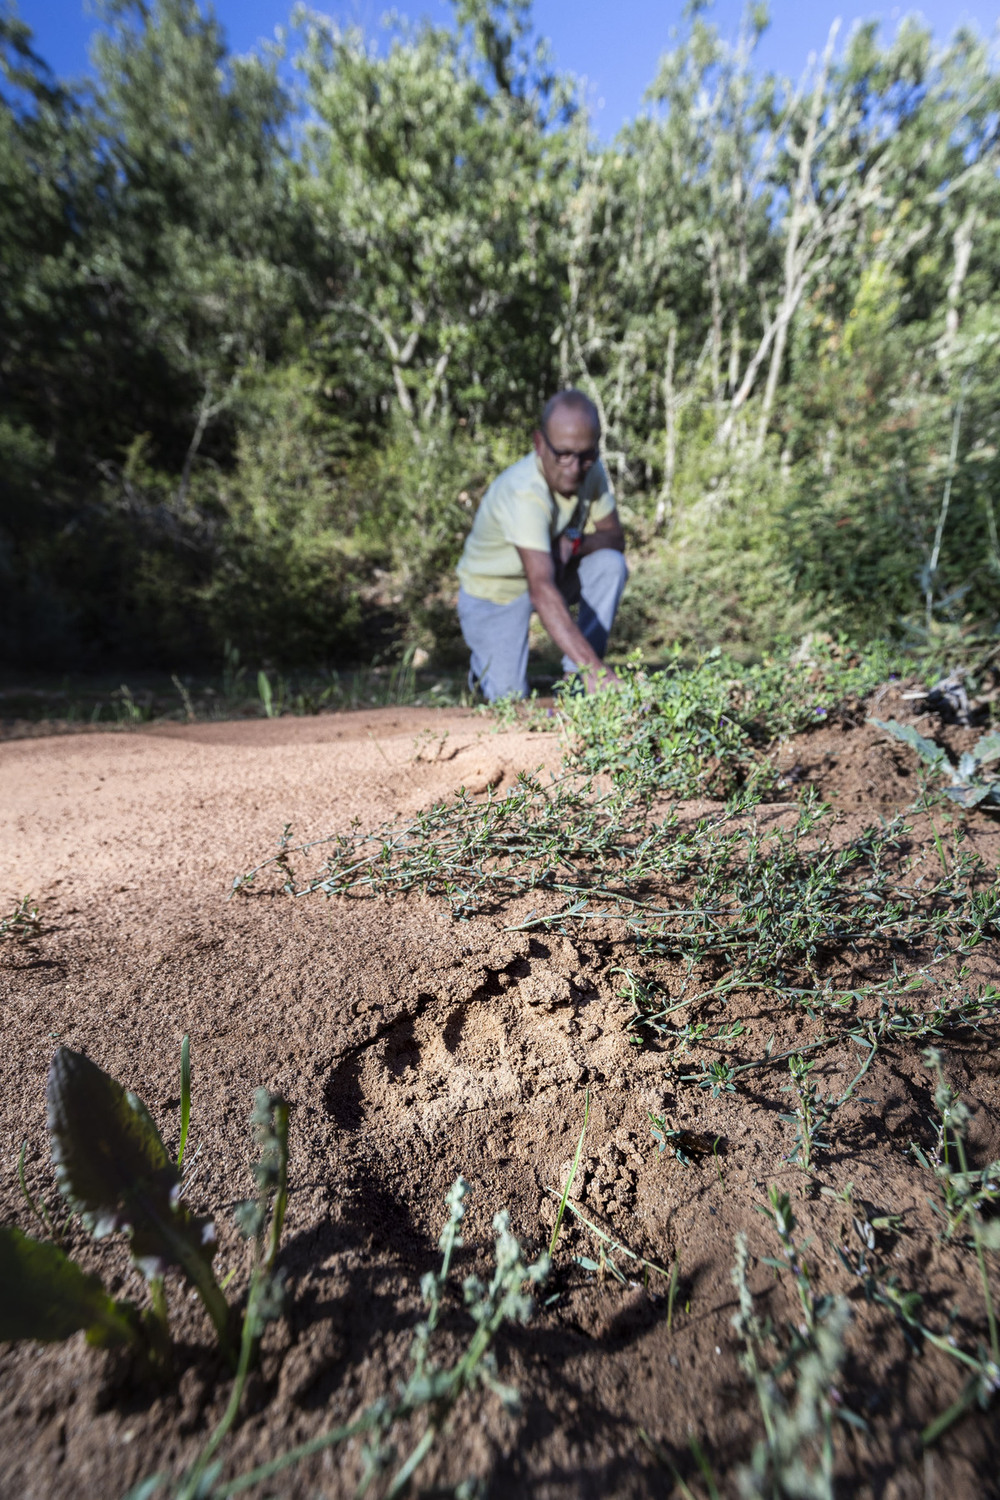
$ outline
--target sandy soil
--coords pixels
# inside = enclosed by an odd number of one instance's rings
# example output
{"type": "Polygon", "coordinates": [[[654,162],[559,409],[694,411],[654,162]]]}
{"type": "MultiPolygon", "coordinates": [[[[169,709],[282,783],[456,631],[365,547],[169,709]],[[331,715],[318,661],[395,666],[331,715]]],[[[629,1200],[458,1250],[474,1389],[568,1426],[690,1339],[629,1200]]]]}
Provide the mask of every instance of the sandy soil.
{"type": "MultiPolygon", "coordinates": [[[[311,719],[161,728],[0,744],[0,907],[31,891],[45,920],[38,940],[0,952],[4,1037],[0,1134],[3,1220],[34,1228],[16,1184],[16,1155],[26,1139],[28,1186],[54,1202],[44,1125],[44,1075],[58,1041],[83,1050],[146,1100],[169,1145],[177,1140],[179,1039],[190,1033],[194,1076],[190,1202],[219,1217],[222,1268],[246,1264],[227,1209],[249,1192],[251,1093],[261,1082],[292,1101],[291,1197],[283,1254],[291,1295],[288,1315],[271,1329],[225,1464],[234,1474],[356,1413],[405,1371],[422,1275],[435,1261],[446,1189],[460,1172],[474,1187],[458,1272],[490,1271],[493,1213],[509,1207],[514,1230],[534,1252],[548,1239],[555,1187],[580,1130],[585,1087],[593,1093],[583,1207],[634,1251],[683,1272],[670,1328],[665,1281],[621,1285],[573,1266],[570,1254],[596,1255],[596,1242],[567,1227],[549,1303],[526,1329],[505,1331],[497,1347],[501,1375],[522,1390],[522,1415],[506,1416],[488,1392],[471,1397],[421,1473],[429,1494],[481,1475],[491,1496],[647,1496],[671,1493],[671,1463],[699,1490],[689,1439],[695,1435],[723,1475],[748,1458],[759,1426],[731,1327],[733,1233],[745,1230],[757,1255],[774,1252],[755,1210],[770,1182],[797,1189],[779,1079],[762,1076],[733,1097],[676,1092],[656,1048],[636,1049],[625,1030],[631,1011],[614,972],[624,947],[614,932],[591,941],[508,932],[511,911],[459,923],[433,900],[293,900],[264,890],[227,902],[232,877],[268,854],[287,823],[296,841],[413,812],[463,785],[476,794],[509,783],[519,769],[559,765],[556,736],[499,732],[470,712],[395,709],[311,719]],[[684,1166],[654,1148],[649,1110],[717,1146],[684,1166]]],[[[143,1476],[190,1461],[223,1408],[230,1388],[199,1310],[177,1284],[170,1303],[180,1343],[178,1384],[163,1391],[137,1382],[120,1360],[86,1349],[80,1336],[61,1346],[7,1348],[0,1355],[0,1497],[118,1496],[143,1476]]],[[[892,1320],[856,1295],[844,1399],[869,1422],[868,1434],[839,1433],[845,1496],[968,1497],[1000,1493],[995,1417],[974,1414],[927,1456],[917,1434],[960,1388],[958,1371],[939,1353],[910,1354],[892,1320]]],[[[898,1049],[873,1067],[864,1092],[847,1104],[826,1181],[853,1184],[855,1212],[902,1214],[907,1231],[884,1246],[904,1284],[920,1286],[932,1320],[955,1304],[962,1328],[984,1330],[967,1256],[940,1242],[908,1141],[927,1136],[931,1089],[915,1052],[898,1049]]],[[[793,782],[813,778],[853,818],[908,801],[913,763],[849,720],[787,746],[781,765],[793,782]]],[[[995,1056],[987,1039],[966,1034],[946,1040],[950,1074],[976,1104],[975,1149],[1000,1157],[1000,1103],[995,1056]]],[[[799,1197],[795,1209],[820,1282],[850,1292],[832,1247],[851,1238],[850,1211],[830,1197],[799,1197]]],[[[270,1492],[291,1497],[350,1496],[362,1461],[354,1445],[290,1470],[270,1492]]],[[[122,1246],[93,1247],[71,1226],[67,1245],[120,1295],[143,1295],[122,1246]]],[[[783,1286],[758,1262],[751,1283],[776,1321],[791,1313],[783,1286]]],[[[766,1031],[772,1020],[753,996],[735,996],[724,1017],[766,1031]]],[[[442,1350],[458,1350],[469,1326],[456,1298],[444,1323],[442,1350]]],[[[979,851],[996,864],[994,827],[980,814],[970,824],[979,851]]],[[[858,1062],[848,1046],[823,1063],[829,1087],[858,1062]]],[[[996,957],[984,953],[972,973],[990,974],[996,957]]],[[[781,1022],[793,1047],[803,1020],[781,1022]]]]}

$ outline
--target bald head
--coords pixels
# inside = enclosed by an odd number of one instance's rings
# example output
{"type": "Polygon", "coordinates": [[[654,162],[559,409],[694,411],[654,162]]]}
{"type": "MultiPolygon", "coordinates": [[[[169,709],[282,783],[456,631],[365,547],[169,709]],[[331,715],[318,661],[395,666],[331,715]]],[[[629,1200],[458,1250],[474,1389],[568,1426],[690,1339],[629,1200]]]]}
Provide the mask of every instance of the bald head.
{"type": "Polygon", "coordinates": [[[572,413],[577,416],[587,418],[592,425],[596,439],[600,438],[600,422],[595,404],[581,390],[570,388],[557,393],[548,400],[542,412],[541,423],[543,430],[548,430],[551,419],[558,412],[572,413]]]}
{"type": "Polygon", "coordinates": [[[598,458],[601,433],[598,415],[593,402],[579,390],[570,389],[558,393],[548,401],[543,411],[541,425],[534,435],[534,447],[543,475],[552,491],[566,497],[577,494],[585,476],[598,458]]]}

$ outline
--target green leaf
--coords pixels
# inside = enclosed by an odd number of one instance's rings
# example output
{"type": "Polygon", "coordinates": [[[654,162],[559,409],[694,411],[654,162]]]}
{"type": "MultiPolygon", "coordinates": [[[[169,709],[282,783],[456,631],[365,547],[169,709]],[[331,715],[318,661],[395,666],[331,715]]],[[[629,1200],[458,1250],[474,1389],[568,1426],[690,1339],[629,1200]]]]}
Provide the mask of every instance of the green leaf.
{"type": "Polygon", "coordinates": [[[969,782],[974,777],[977,767],[977,761],[975,755],[969,752],[964,752],[959,759],[957,770],[957,778],[963,782],[969,782]]]}
{"type": "Polygon", "coordinates": [[[923,737],[910,725],[902,725],[897,720],[882,721],[874,717],[870,722],[874,724],[892,737],[910,746],[929,767],[936,770],[946,770],[951,768],[945,751],[931,741],[923,737]]]}
{"type": "Polygon", "coordinates": [[[61,1046],[52,1060],[47,1087],[48,1124],[58,1185],[69,1204],[96,1238],[120,1229],[130,1233],[133,1256],[146,1276],[160,1275],[170,1265],[182,1265],[197,1285],[201,1276],[192,1273],[192,1256],[206,1269],[214,1251],[214,1228],[209,1220],[196,1218],[177,1198],[180,1177],[144,1104],[83,1055],[61,1046]]]}
{"type": "Polygon", "coordinates": [[[0,1340],[33,1339],[48,1342],[64,1340],[79,1330],[86,1330],[90,1343],[134,1342],[137,1328],[129,1319],[129,1309],[116,1303],[104,1289],[98,1277],[87,1273],[54,1244],[33,1239],[15,1227],[1,1226],[0,1231],[0,1340]]]}
{"type": "Polygon", "coordinates": [[[995,732],[981,737],[971,752],[977,764],[982,765],[1000,759],[1000,733],[995,732]]]}
{"type": "Polygon", "coordinates": [[[994,787],[990,785],[968,786],[954,786],[945,787],[945,794],[952,800],[967,808],[973,807],[992,797],[994,793],[994,787]]]}
{"type": "Polygon", "coordinates": [[[140,1481],[127,1492],[122,1500],[149,1500],[159,1490],[168,1483],[169,1475],[162,1473],[157,1473],[140,1481]]]}
{"type": "Polygon", "coordinates": [[[52,1060],[47,1085],[47,1116],[58,1185],[74,1211],[80,1214],[86,1227],[98,1238],[130,1226],[126,1202],[140,1186],[158,1197],[168,1196],[179,1179],[145,1105],[82,1054],[60,1046],[52,1060]]]}

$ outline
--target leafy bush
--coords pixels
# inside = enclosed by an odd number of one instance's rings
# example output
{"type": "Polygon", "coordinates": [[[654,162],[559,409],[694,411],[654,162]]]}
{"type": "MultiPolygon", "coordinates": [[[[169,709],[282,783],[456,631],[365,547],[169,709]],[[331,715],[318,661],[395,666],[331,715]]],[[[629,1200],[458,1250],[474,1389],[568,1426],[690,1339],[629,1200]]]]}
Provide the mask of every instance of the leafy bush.
{"type": "Polygon", "coordinates": [[[772,659],[747,667],[715,649],[692,666],[676,650],[667,666],[655,671],[630,669],[616,692],[587,697],[561,692],[558,713],[574,744],[574,763],[590,774],[607,769],[623,775],[642,768],[661,789],[690,794],[699,788],[730,796],[752,773],[758,787],[766,786],[773,773],[759,751],[775,739],[821,722],[843,697],[864,693],[885,676],[891,657],[878,644],[860,655],[816,640],[808,660],[772,659]]]}
{"type": "Polygon", "coordinates": [[[351,508],[345,501],[345,487],[338,479],[329,438],[323,433],[311,381],[306,371],[294,367],[258,384],[246,403],[243,429],[237,440],[233,472],[215,477],[212,506],[218,517],[212,538],[208,578],[198,592],[212,643],[230,640],[251,660],[272,660],[286,666],[358,655],[362,626],[360,592],[374,559],[354,539],[351,508]]]}

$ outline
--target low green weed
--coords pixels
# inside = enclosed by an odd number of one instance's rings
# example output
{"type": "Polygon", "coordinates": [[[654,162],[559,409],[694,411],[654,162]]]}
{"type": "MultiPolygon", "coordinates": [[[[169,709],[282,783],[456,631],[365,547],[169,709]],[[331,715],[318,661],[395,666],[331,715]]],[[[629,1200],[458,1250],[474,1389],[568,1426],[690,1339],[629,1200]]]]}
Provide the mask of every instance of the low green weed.
{"type": "Polygon", "coordinates": [[[243,1322],[236,1373],[227,1407],[206,1445],[177,1491],[177,1500],[199,1500],[211,1478],[214,1457],[237,1418],[258,1344],[268,1322],[278,1318],[283,1310],[284,1292],[283,1275],[275,1266],[287,1203],[288,1125],[288,1104],[259,1088],[251,1121],[261,1154],[254,1168],[257,1196],[237,1206],[235,1217],[242,1236],[253,1241],[254,1251],[252,1271],[243,1322]]]}
{"type": "Polygon", "coordinates": [[[133,726],[149,721],[152,716],[150,703],[138,703],[127,684],[123,684],[111,694],[112,711],[117,722],[122,725],[133,726]]]}
{"type": "Polygon", "coordinates": [[[186,722],[191,723],[197,722],[197,714],[191,694],[188,688],[175,672],[171,676],[171,681],[176,689],[181,700],[186,722]]]}
{"type": "MultiPolygon", "coordinates": [[[[127,1500],[149,1500],[166,1487],[177,1500],[225,1500],[269,1481],[305,1459],[359,1436],[365,1440],[363,1474],[356,1493],[362,1497],[385,1475],[384,1500],[402,1495],[443,1431],[460,1398],[480,1385],[493,1392],[510,1412],[518,1409],[520,1393],[500,1380],[492,1345],[504,1322],[527,1323],[534,1309],[533,1293],[544,1284],[551,1264],[546,1254],[527,1264],[517,1239],[511,1233],[506,1211],[494,1216],[495,1270],[488,1284],[471,1275],[462,1283],[463,1300],[475,1327],[456,1363],[444,1369],[435,1362],[434,1343],[448,1287],[454,1253],[463,1243],[460,1231],[469,1186],[459,1177],[447,1194],[448,1218],[439,1241],[442,1257],[440,1269],[426,1273],[420,1285],[427,1315],[416,1327],[410,1353],[412,1369],[395,1400],[381,1398],[349,1424],[329,1430],[233,1479],[221,1481],[222,1464],[215,1456],[224,1434],[225,1417],[196,1464],[176,1486],[162,1473],[151,1476],[130,1490],[127,1500]],[[422,1416],[425,1424],[422,1435],[402,1460],[395,1446],[402,1426],[422,1416]]],[[[234,1385],[233,1414],[239,1399],[234,1385]]]]}
{"type": "Polygon", "coordinates": [[[265,717],[269,718],[280,717],[282,709],[284,696],[284,684],[282,679],[278,677],[278,694],[276,699],[269,677],[265,671],[259,670],[257,678],[258,693],[265,717]]]}
{"type": "Polygon", "coordinates": [[[654,963],[680,959],[690,968],[710,963],[725,966],[713,992],[750,987],[800,993],[803,981],[819,987],[818,965],[835,953],[882,944],[890,953],[903,941],[963,955],[1000,929],[1000,893],[977,857],[968,853],[935,882],[916,872],[922,856],[905,853],[909,830],[903,818],[866,829],[845,843],[835,843],[829,809],[807,795],[791,828],[760,826],[753,817],[758,795],[746,793],[723,810],[683,830],[673,810],[654,818],[648,808],[649,783],[641,776],[616,772],[611,790],[599,791],[591,780],[567,772],[547,783],[524,772],[508,793],[479,802],[466,794],[436,805],[409,822],[388,824],[373,831],[334,835],[282,851],[234,880],[232,892],[245,891],[274,863],[286,878],[291,857],[333,845],[317,875],[294,882],[292,894],[401,894],[415,889],[443,896],[462,917],[532,893],[563,898],[555,909],[528,915],[516,930],[549,929],[566,932],[586,924],[624,920],[641,958],[654,963]]]}
{"type": "Polygon", "coordinates": [[[936,1125],[937,1145],[932,1162],[916,1143],[911,1143],[911,1151],[921,1166],[934,1173],[940,1185],[942,1204],[932,1203],[932,1207],[944,1220],[944,1238],[950,1239],[962,1232],[970,1233],[975,1237],[982,1232],[981,1216],[983,1208],[1000,1202],[1000,1159],[978,1170],[970,1170],[966,1150],[967,1135],[972,1113],[945,1077],[940,1051],[929,1047],[924,1054],[925,1065],[933,1072],[936,1082],[934,1099],[939,1115],[936,1125]]]}
{"type": "MultiPolygon", "coordinates": [[[[888,1273],[878,1254],[875,1230],[897,1232],[901,1219],[891,1214],[863,1220],[854,1215],[853,1226],[862,1247],[852,1255],[844,1245],[833,1246],[843,1267],[861,1282],[867,1299],[889,1310],[898,1321],[910,1347],[919,1352],[926,1342],[962,1367],[967,1378],[957,1399],[922,1430],[923,1445],[930,1446],[975,1404],[985,1411],[1000,1389],[1000,1339],[986,1255],[1000,1250],[1000,1221],[982,1214],[1000,1199],[1000,1163],[995,1162],[976,1172],[968,1168],[966,1141],[971,1112],[950,1085],[944,1073],[941,1054],[931,1047],[924,1053],[925,1065],[935,1078],[937,1148],[932,1161],[921,1148],[912,1143],[911,1152],[922,1167],[938,1179],[942,1202],[929,1201],[934,1212],[944,1221],[942,1236],[974,1250],[986,1316],[987,1340],[979,1339],[974,1350],[962,1346],[954,1330],[955,1310],[943,1332],[930,1328],[923,1310],[923,1297],[916,1289],[901,1287],[897,1275],[888,1273]]],[[[850,1191],[844,1197],[852,1208],[850,1191]]]]}
{"type": "Polygon", "coordinates": [[[561,1198],[548,1249],[549,1259],[553,1257],[558,1240],[565,1211],[580,1164],[590,1112],[590,1093],[589,1088],[586,1093],[583,1125],[561,1198]]]}
{"type": "MultiPolygon", "coordinates": [[[[578,1255],[573,1257],[575,1263],[586,1271],[603,1275],[608,1272],[622,1285],[629,1285],[629,1279],[618,1266],[613,1258],[615,1254],[623,1255],[641,1268],[646,1280],[650,1272],[668,1279],[674,1286],[674,1295],[676,1295],[676,1281],[679,1274],[679,1263],[676,1261],[672,1272],[662,1266],[640,1255],[588,1219],[577,1205],[571,1201],[566,1201],[562,1207],[598,1241],[600,1259],[596,1261],[589,1257],[578,1255]]],[[[554,1197],[560,1196],[551,1187],[548,1191],[554,1197]]]]}
{"type": "Polygon", "coordinates": [[[707,1140],[690,1131],[670,1126],[666,1118],[651,1111],[646,1111],[651,1134],[659,1152],[673,1157],[681,1166],[692,1167],[695,1159],[706,1154],[707,1140]]]}
{"type": "MultiPolygon", "coordinates": [[[[903,1290],[893,1276],[881,1281],[872,1275],[870,1281],[872,1299],[893,1312],[905,1332],[918,1349],[927,1342],[961,1366],[966,1372],[965,1384],[956,1400],[922,1430],[921,1441],[928,1448],[975,1405],[985,1412],[1000,1390],[1000,1355],[994,1329],[991,1325],[989,1348],[980,1340],[974,1353],[959,1345],[953,1333],[940,1334],[928,1327],[922,1316],[922,1296],[917,1292],[903,1290]]],[[[988,1299],[987,1306],[992,1311],[992,1303],[988,1299]]]]}
{"type": "Polygon", "coordinates": [[[222,694],[228,700],[236,699],[243,694],[243,684],[247,674],[247,668],[241,661],[241,655],[238,647],[227,638],[224,643],[223,652],[224,664],[222,678],[222,694]]]}
{"type": "MultiPolygon", "coordinates": [[[[471,699],[463,675],[414,668],[412,651],[404,652],[398,660],[339,669],[278,670],[270,664],[250,669],[235,649],[230,651],[219,674],[143,674],[140,684],[120,686],[112,680],[83,676],[63,679],[59,686],[23,694],[0,693],[0,717],[21,724],[53,720],[69,725],[137,726],[152,721],[210,722],[251,717],[304,716],[405,704],[429,707],[467,705],[471,699]]],[[[545,727],[557,728],[555,720],[545,720],[545,727]]]]}
{"type": "Polygon", "coordinates": [[[862,652],[820,643],[809,661],[770,658],[749,667],[715,649],[693,663],[685,661],[678,650],[660,670],[643,670],[636,659],[622,671],[622,684],[615,692],[588,696],[560,693],[556,715],[573,743],[575,762],[586,772],[655,767],[659,788],[688,796],[709,790],[728,797],[751,777],[760,788],[775,784],[774,769],[760,755],[782,737],[822,722],[844,698],[866,693],[886,676],[892,662],[884,647],[877,645],[862,652]]]}
{"type": "Polygon", "coordinates": [[[927,1343],[962,1368],[966,1378],[958,1397],[923,1429],[920,1439],[927,1448],[975,1405],[985,1411],[1000,1390],[1000,1348],[993,1299],[985,1261],[985,1250],[1000,1251],[1000,1238],[995,1221],[977,1221],[973,1236],[987,1321],[987,1340],[978,1339],[973,1350],[960,1343],[954,1327],[956,1314],[954,1309],[943,1332],[930,1327],[923,1309],[924,1298],[916,1289],[901,1287],[898,1276],[887,1273],[876,1250],[875,1229],[898,1229],[898,1216],[890,1215],[863,1222],[854,1217],[854,1229],[863,1245],[853,1259],[845,1247],[835,1246],[843,1267],[861,1282],[867,1299],[887,1309],[896,1318],[909,1347],[919,1354],[927,1343]]]}
{"type": "Polygon", "coordinates": [[[716,1059],[703,1065],[702,1069],[697,1073],[680,1075],[680,1081],[695,1083],[699,1087],[710,1092],[712,1098],[718,1098],[721,1093],[736,1093],[737,1070],[725,1059],[716,1059]]]}
{"type": "Polygon", "coordinates": [[[40,933],[42,925],[37,904],[30,896],[25,896],[16,902],[9,912],[0,919],[0,942],[17,943],[28,941],[40,933]]]}
{"type": "Polygon", "coordinates": [[[782,1255],[762,1259],[778,1273],[791,1272],[798,1298],[800,1317],[789,1328],[775,1364],[768,1366],[761,1361],[766,1345],[779,1342],[774,1328],[759,1321],[747,1280],[750,1261],[746,1238],[737,1235],[733,1281],[740,1305],[732,1323],[743,1343],[742,1366],[754,1385],[764,1425],[764,1437],[756,1444],[750,1464],[737,1471],[738,1492],[747,1500],[771,1500],[807,1496],[820,1500],[834,1500],[834,1423],[836,1418],[864,1425],[841,1404],[834,1388],[845,1357],[844,1336],[850,1312],[844,1299],[814,1294],[808,1266],[794,1236],[796,1224],[788,1195],[771,1188],[768,1206],[756,1205],[776,1231],[782,1255]]]}
{"type": "Polygon", "coordinates": [[[783,1091],[793,1093],[795,1100],[795,1113],[780,1115],[782,1121],[797,1126],[793,1148],[787,1159],[798,1165],[807,1173],[813,1171],[816,1155],[829,1148],[828,1130],[835,1110],[841,1100],[822,1096],[811,1074],[816,1062],[795,1053],[789,1060],[790,1083],[783,1086],[783,1091]]]}

